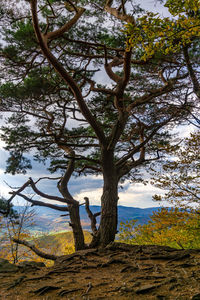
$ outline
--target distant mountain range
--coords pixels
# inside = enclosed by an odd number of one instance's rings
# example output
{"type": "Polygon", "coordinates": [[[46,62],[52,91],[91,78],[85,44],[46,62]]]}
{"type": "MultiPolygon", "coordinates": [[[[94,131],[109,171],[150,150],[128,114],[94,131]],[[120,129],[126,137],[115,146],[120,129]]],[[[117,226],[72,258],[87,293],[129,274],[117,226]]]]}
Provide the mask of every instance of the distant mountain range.
{"type": "MultiPolygon", "coordinates": [[[[42,233],[52,232],[56,232],[70,229],[68,221],[69,221],[69,217],[66,216],[61,218],[62,212],[58,211],[45,207],[39,207],[35,208],[36,214],[34,218],[34,224],[30,230],[35,231],[42,233]]],[[[120,206],[118,206],[118,214],[119,224],[128,220],[129,221],[133,219],[137,219],[137,224],[144,224],[148,222],[153,212],[158,210],[160,207],[143,208],[145,209],[140,208],[120,206]]],[[[80,212],[82,225],[84,230],[90,230],[90,221],[85,210],[84,206],[80,206],[80,212]]],[[[89,206],[93,213],[100,211],[100,206],[89,206]]],[[[15,209],[19,211],[23,207],[17,207],[16,205],[15,209]]],[[[99,218],[96,219],[99,220],[99,218]]]]}

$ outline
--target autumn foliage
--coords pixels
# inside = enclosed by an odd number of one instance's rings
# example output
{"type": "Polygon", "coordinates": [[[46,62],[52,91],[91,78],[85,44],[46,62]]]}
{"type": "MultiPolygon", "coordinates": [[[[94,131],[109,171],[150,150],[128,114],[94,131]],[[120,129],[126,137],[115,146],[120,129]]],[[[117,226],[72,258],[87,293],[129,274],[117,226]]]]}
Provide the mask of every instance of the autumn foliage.
{"type": "Polygon", "coordinates": [[[169,160],[164,162],[160,170],[154,166],[154,171],[153,173],[154,181],[151,182],[158,187],[166,191],[165,196],[157,195],[154,196],[154,200],[159,202],[166,201],[172,205],[172,208],[161,208],[158,212],[154,212],[149,222],[142,226],[135,226],[136,221],[135,220],[121,224],[120,240],[132,244],[151,244],[166,245],[181,248],[200,248],[200,183],[199,179],[200,163],[200,131],[198,130],[193,133],[175,148],[176,149],[172,152],[174,156],[169,160]]]}
{"type": "Polygon", "coordinates": [[[120,232],[119,236],[119,240],[131,244],[140,244],[138,245],[151,244],[157,245],[170,246],[176,248],[183,249],[200,248],[200,218],[198,213],[181,210],[174,208],[169,209],[167,208],[161,208],[158,212],[154,212],[150,220],[147,224],[135,226],[135,220],[121,224],[120,232]]]}

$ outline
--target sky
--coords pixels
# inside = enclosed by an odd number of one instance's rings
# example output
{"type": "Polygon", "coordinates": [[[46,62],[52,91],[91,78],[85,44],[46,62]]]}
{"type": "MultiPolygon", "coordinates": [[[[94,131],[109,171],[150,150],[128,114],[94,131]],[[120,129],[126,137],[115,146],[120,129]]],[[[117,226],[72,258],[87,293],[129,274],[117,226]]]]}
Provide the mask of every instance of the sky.
{"type": "MultiPolygon", "coordinates": [[[[129,181],[125,181],[123,185],[123,189],[119,188],[119,205],[144,208],[149,207],[153,207],[159,206],[159,203],[151,201],[154,194],[164,194],[164,191],[158,189],[150,184],[144,185],[141,183],[130,183],[129,181]]],[[[4,144],[0,140],[0,196],[7,198],[5,199],[9,198],[9,193],[11,190],[10,186],[15,187],[20,187],[27,181],[29,177],[32,177],[34,181],[43,176],[48,176],[49,174],[45,169],[44,165],[34,162],[33,163],[33,169],[29,171],[24,175],[12,175],[4,173],[6,165],[6,161],[8,157],[8,153],[3,149],[4,144]]],[[[102,190],[102,178],[99,176],[88,176],[86,177],[72,178],[70,182],[69,189],[75,199],[80,200],[82,203],[84,197],[89,197],[91,205],[100,205],[100,201],[102,190]]],[[[38,186],[43,192],[54,195],[59,195],[57,191],[56,185],[55,181],[48,181],[46,180],[41,182],[38,186]]],[[[158,2],[155,6],[155,1],[143,0],[141,5],[146,9],[153,10],[154,12],[158,11],[162,14],[166,15],[166,11],[158,2]]],[[[189,132],[191,128],[188,127],[183,130],[182,135],[186,136],[189,132]]],[[[17,203],[22,203],[17,197],[17,203]]],[[[4,121],[0,120],[1,125],[4,121]]],[[[167,205],[165,202],[163,205],[167,205]]]]}
{"type": "MultiPolygon", "coordinates": [[[[147,208],[148,207],[157,207],[161,205],[159,203],[152,200],[152,195],[157,194],[164,195],[165,191],[161,190],[150,184],[145,185],[141,183],[130,183],[127,179],[124,184],[119,187],[119,205],[131,207],[147,208]]],[[[7,199],[10,197],[9,192],[13,190],[9,187],[20,187],[31,177],[35,180],[41,177],[49,176],[49,174],[46,170],[44,165],[33,161],[33,166],[32,170],[27,171],[27,174],[23,175],[17,175],[5,174],[6,162],[8,156],[8,152],[3,149],[4,143],[0,140],[0,195],[7,199]]],[[[100,201],[101,197],[103,181],[101,176],[91,176],[86,176],[74,178],[71,179],[69,185],[69,189],[75,199],[80,201],[80,203],[84,202],[84,197],[89,197],[91,205],[100,205],[100,201]]],[[[57,181],[42,180],[37,186],[42,191],[48,194],[60,196],[57,190],[56,183],[57,181]]],[[[180,137],[187,137],[192,130],[192,126],[188,126],[181,129],[180,137]]],[[[15,204],[20,204],[22,203],[19,197],[16,198],[15,204]]],[[[163,202],[162,205],[169,206],[169,204],[163,202]]],[[[51,177],[56,177],[60,174],[55,174],[51,177]]],[[[31,189],[26,191],[31,194],[31,189]]],[[[39,199],[38,197],[33,199],[39,199]]],[[[53,202],[51,202],[57,204],[59,203],[53,202]]],[[[147,174],[145,177],[148,178],[147,174]]]]}
{"type": "MultiPolygon", "coordinates": [[[[140,183],[130,183],[127,180],[119,189],[119,205],[134,207],[147,208],[145,207],[159,206],[158,203],[152,201],[151,198],[155,193],[162,193],[164,192],[150,185],[144,185],[140,183]]],[[[31,176],[35,180],[41,177],[45,176],[49,176],[49,174],[45,169],[43,165],[38,163],[33,162],[33,169],[29,171],[24,175],[15,175],[5,174],[4,172],[6,165],[6,160],[8,157],[8,153],[2,148],[2,144],[1,142],[0,157],[0,195],[7,199],[9,196],[9,192],[13,190],[9,187],[21,187],[31,176]]],[[[70,179],[69,189],[75,199],[80,201],[80,203],[84,202],[84,197],[89,197],[91,205],[100,205],[100,201],[101,197],[103,180],[101,176],[91,176],[87,176],[70,179]]],[[[37,186],[44,192],[53,195],[59,195],[58,191],[57,193],[56,181],[43,180],[37,186]]],[[[19,197],[16,197],[16,201],[14,203],[20,204],[22,203],[19,197]]],[[[28,193],[31,193],[31,190],[27,190],[28,193]]],[[[52,177],[56,177],[55,173],[52,177]]],[[[40,199],[36,197],[35,199],[40,199]]]]}

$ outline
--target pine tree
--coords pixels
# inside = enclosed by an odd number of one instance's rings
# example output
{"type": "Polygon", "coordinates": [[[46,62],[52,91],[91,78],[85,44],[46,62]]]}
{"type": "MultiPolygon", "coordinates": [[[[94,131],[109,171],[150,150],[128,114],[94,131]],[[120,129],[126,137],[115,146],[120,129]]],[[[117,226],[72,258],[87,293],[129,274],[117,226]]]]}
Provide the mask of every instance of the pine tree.
{"type": "MultiPolygon", "coordinates": [[[[25,155],[34,151],[34,158],[40,162],[50,161],[49,172],[59,172],[58,187],[61,196],[47,194],[39,190],[36,182],[31,178],[19,189],[14,192],[10,201],[17,195],[35,205],[41,205],[68,212],[74,236],[76,250],[86,248],[79,213],[79,203],[70,192],[69,181],[72,176],[93,175],[102,175],[104,181],[101,202],[101,213],[93,215],[87,202],[86,207],[93,229],[93,239],[90,246],[105,246],[114,240],[117,229],[118,184],[126,179],[137,180],[138,168],[147,166],[150,161],[158,159],[161,151],[165,151],[169,144],[172,127],[184,121],[196,106],[196,98],[190,96],[194,85],[188,72],[181,52],[171,54],[164,53],[154,57],[150,55],[144,59],[144,51],[139,47],[132,46],[129,42],[130,37],[123,32],[124,24],[130,24],[134,27],[139,21],[136,14],[144,12],[136,6],[130,11],[131,1],[96,1],[72,1],[20,0],[18,6],[15,2],[3,0],[0,5],[1,34],[3,38],[0,53],[2,69],[1,76],[2,80],[0,90],[1,110],[9,113],[6,124],[2,129],[2,137],[10,154],[6,171],[13,174],[24,173],[31,168],[31,163],[25,155]],[[36,194],[45,199],[57,201],[61,206],[28,197],[24,191],[30,186],[36,194]],[[96,228],[96,216],[101,214],[100,226],[96,228]],[[18,9],[20,4],[24,9],[18,9]]],[[[139,35],[143,36],[142,29],[139,35]]]]}

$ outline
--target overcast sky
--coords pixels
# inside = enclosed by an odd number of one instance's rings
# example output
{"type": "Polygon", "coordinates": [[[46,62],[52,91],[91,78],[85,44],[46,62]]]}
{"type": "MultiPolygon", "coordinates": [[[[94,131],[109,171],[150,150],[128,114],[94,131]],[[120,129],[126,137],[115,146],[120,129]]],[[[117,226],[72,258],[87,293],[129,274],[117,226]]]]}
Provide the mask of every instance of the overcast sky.
{"type": "MultiPolygon", "coordinates": [[[[160,205],[156,202],[152,202],[152,197],[155,193],[159,194],[164,192],[150,185],[143,186],[144,184],[124,182],[123,189],[119,189],[119,205],[138,207],[142,208],[156,206],[160,205]]],[[[28,171],[26,175],[17,175],[13,176],[8,174],[4,174],[5,167],[8,154],[3,148],[3,143],[4,142],[0,141],[0,195],[8,199],[10,189],[6,182],[11,186],[20,187],[31,176],[35,181],[40,177],[50,175],[45,170],[44,165],[33,162],[33,170],[28,171]]],[[[89,197],[91,204],[96,205],[100,205],[100,201],[102,190],[102,177],[88,176],[86,177],[73,178],[70,182],[70,191],[76,199],[82,201],[85,196],[89,197]]],[[[50,194],[58,195],[57,189],[54,181],[42,181],[39,186],[43,192],[50,194]]],[[[145,0],[141,2],[144,8],[148,10],[158,11],[163,14],[166,15],[167,10],[165,9],[158,3],[155,6],[155,1],[145,0]]],[[[190,127],[184,129],[184,135],[187,135],[190,130],[190,127]]]]}

